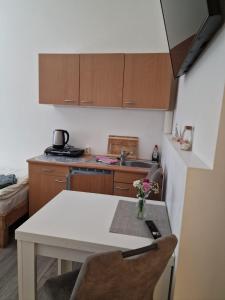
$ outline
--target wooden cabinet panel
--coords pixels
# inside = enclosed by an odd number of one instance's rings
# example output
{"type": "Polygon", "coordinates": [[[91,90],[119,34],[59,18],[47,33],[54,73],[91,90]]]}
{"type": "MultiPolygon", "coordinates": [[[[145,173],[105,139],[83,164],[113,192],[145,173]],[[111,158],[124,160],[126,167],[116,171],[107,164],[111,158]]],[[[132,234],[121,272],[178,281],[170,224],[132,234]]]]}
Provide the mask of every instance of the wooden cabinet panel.
{"type": "Polygon", "coordinates": [[[135,188],[133,186],[133,181],[144,178],[146,177],[147,173],[132,173],[117,171],[115,171],[114,174],[114,195],[130,197],[136,197],[137,192],[135,188]]]}
{"type": "Polygon", "coordinates": [[[114,195],[130,197],[136,197],[137,192],[135,188],[134,189],[133,184],[125,183],[120,183],[114,182],[114,195]]]}
{"type": "Polygon", "coordinates": [[[114,182],[121,183],[132,183],[133,185],[133,181],[144,178],[146,177],[147,173],[130,173],[126,172],[116,171],[114,173],[114,182]]]}
{"type": "Polygon", "coordinates": [[[105,174],[99,175],[101,174],[95,175],[91,175],[79,174],[72,176],[71,183],[71,189],[75,191],[80,191],[93,193],[108,194],[113,194],[113,172],[110,174],[105,174]]]}
{"type": "Polygon", "coordinates": [[[80,105],[85,106],[122,107],[123,74],[124,70],[124,54],[80,54],[80,105]]]}
{"type": "Polygon", "coordinates": [[[39,57],[39,103],[48,104],[63,104],[65,105],[78,104],[79,100],[79,55],[73,54],[40,54],[39,57]]]}
{"type": "MultiPolygon", "coordinates": [[[[144,178],[148,173],[134,173],[119,171],[114,171],[101,169],[85,168],[78,168],[75,173],[71,178],[71,190],[95,193],[125,196],[130,197],[136,197],[136,191],[133,187],[133,181],[139,179],[144,178]]],[[[67,177],[69,173],[69,167],[51,164],[29,163],[29,214],[32,215],[63,190],[67,188],[67,177]]]]}
{"type": "Polygon", "coordinates": [[[47,164],[29,164],[29,172],[36,173],[40,174],[40,173],[52,175],[65,176],[67,176],[69,171],[69,168],[64,166],[60,166],[47,164]]]}
{"type": "Polygon", "coordinates": [[[123,107],[140,108],[165,109],[169,109],[173,100],[174,92],[176,86],[174,82],[169,54],[165,53],[153,53],[149,54],[125,54],[124,86],[123,93],[123,107]]]}
{"type": "Polygon", "coordinates": [[[46,104],[62,104],[66,105],[79,104],[83,106],[121,107],[138,108],[161,109],[171,109],[176,95],[176,82],[173,78],[171,63],[168,53],[116,54],[109,54],[39,54],[39,102],[46,104]]]}
{"type": "Polygon", "coordinates": [[[42,174],[40,180],[41,181],[40,184],[41,187],[40,192],[40,198],[39,205],[40,207],[38,209],[44,205],[57,195],[57,194],[66,189],[66,177],[53,175],[46,174],[42,174]]]}
{"type": "Polygon", "coordinates": [[[64,189],[66,189],[66,176],[69,171],[67,167],[56,166],[42,165],[35,165],[31,164],[33,165],[29,165],[29,214],[32,215],[60,192],[64,189]]]}

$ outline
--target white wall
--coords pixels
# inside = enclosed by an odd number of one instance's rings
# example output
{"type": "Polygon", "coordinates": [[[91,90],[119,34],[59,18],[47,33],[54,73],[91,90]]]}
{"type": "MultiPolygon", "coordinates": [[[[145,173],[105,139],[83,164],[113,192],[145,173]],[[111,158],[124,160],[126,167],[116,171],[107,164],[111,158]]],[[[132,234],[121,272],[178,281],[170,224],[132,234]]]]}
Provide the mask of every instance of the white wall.
{"type": "Polygon", "coordinates": [[[176,249],[176,254],[175,277],[173,283],[173,300],[180,300],[199,299],[210,300],[212,299],[221,300],[225,299],[225,287],[224,283],[225,269],[225,262],[224,258],[225,248],[225,240],[220,237],[224,237],[225,217],[224,219],[225,205],[224,199],[225,189],[224,181],[225,177],[225,162],[224,158],[225,148],[225,89],[224,94],[217,141],[214,166],[213,170],[209,169],[190,152],[183,152],[175,145],[165,138],[164,149],[167,149],[164,163],[167,165],[168,181],[168,191],[172,189],[175,192],[168,194],[167,202],[170,212],[171,203],[176,204],[172,212],[178,212],[180,209],[180,214],[176,216],[176,220],[172,219],[172,228],[175,224],[175,231],[179,238],[179,243],[176,249]],[[184,177],[183,167],[174,172],[175,166],[181,161],[181,157],[187,167],[184,194],[181,188],[181,181],[184,177]],[[175,178],[171,181],[171,174],[175,178]],[[172,166],[171,162],[172,157],[174,161],[172,166]],[[166,157],[167,153],[170,157],[166,157]],[[180,202],[176,201],[180,198],[180,202]]]}
{"type": "Polygon", "coordinates": [[[224,226],[224,131],[225,109],[221,116],[222,106],[225,102],[223,98],[225,79],[225,25],[186,75],[180,78],[174,122],[181,126],[192,124],[195,128],[194,135],[193,154],[174,150],[172,144],[164,140],[163,149],[163,165],[167,173],[167,183],[166,200],[173,230],[178,236],[179,244],[176,250],[176,268],[174,284],[174,299],[208,299],[224,299],[224,263],[224,244],[220,241],[223,234],[221,230],[224,226]],[[183,155],[192,157],[196,154],[210,170],[194,168],[188,164],[187,168],[182,163],[183,155]],[[215,245],[220,245],[219,250],[215,250],[215,245]],[[220,139],[217,138],[220,127],[220,139]],[[214,258],[213,253],[216,253],[214,258]]]}
{"type": "Polygon", "coordinates": [[[195,127],[194,136],[193,152],[199,156],[199,158],[211,167],[213,167],[219,122],[225,77],[225,24],[223,27],[206,50],[186,75],[180,78],[179,84],[177,104],[175,115],[174,124],[177,123],[181,126],[188,125],[192,125],[195,127]]]}
{"type": "MultiPolygon", "coordinates": [[[[178,237],[180,236],[181,227],[182,221],[182,216],[184,200],[186,182],[187,170],[187,165],[182,159],[179,155],[179,152],[173,147],[171,145],[169,138],[166,136],[164,136],[163,141],[163,147],[162,166],[164,170],[166,186],[165,184],[165,198],[172,232],[178,237]]],[[[176,254],[178,251],[178,246],[176,249],[176,254]]]]}
{"type": "Polygon", "coordinates": [[[48,52],[57,53],[96,52],[168,52],[159,0],[113,0],[69,0],[65,1],[57,0],[0,0],[0,138],[0,165],[24,165],[27,158],[42,153],[45,148],[51,144],[52,132],[54,128],[66,128],[71,134],[70,143],[80,147],[89,145],[95,153],[106,153],[108,134],[134,135],[140,137],[140,156],[149,158],[154,144],[160,144],[163,126],[164,112],[156,111],[113,109],[87,108],[38,105],[38,53],[48,52]]]}

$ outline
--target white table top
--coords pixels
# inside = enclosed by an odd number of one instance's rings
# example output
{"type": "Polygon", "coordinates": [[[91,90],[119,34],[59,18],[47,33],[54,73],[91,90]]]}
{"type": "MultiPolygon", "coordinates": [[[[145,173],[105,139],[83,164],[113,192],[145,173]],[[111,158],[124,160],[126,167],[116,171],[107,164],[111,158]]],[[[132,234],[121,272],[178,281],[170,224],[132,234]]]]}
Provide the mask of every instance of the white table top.
{"type": "MultiPolygon", "coordinates": [[[[91,251],[105,251],[112,250],[116,248],[123,249],[132,249],[148,245],[154,241],[150,238],[146,238],[114,233],[109,232],[116,208],[119,200],[134,201],[134,198],[81,192],[69,191],[62,191],[28,220],[16,230],[16,239],[55,246],[91,251]]],[[[148,201],[149,203],[157,205],[166,205],[162,202],[154,201],[148,201]]]]}

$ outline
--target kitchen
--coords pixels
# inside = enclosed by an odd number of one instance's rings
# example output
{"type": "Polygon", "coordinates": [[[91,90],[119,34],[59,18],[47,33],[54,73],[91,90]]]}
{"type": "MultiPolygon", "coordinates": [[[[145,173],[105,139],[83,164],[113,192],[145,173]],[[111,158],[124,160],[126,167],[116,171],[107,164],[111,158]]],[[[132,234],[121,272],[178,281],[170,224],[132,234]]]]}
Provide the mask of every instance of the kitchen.
{"type": "MultiPolygon", "coordinates": [[[[193,222],[199,225],[197,219],[206,218],[196,205],[188,207],[187,193],[191,193],[186,180],[193,180],[194,187],[199,189],[192,199],[201,198],[200,178],[207,173],[216,178],[222,176],[222,171],[211,172],[220,156],[217,152],[221,149],[219,129],[223,123],[223,115],[224,71],[221,67],[224,63],[224,26],[209,47],[186,76],[180,78],[173,125],[177,123],[182,127],[190,124],[195,126],[193,152],[203,163],[204,172],[198,168],[193,172],[193,165],[186,166],[181,158],[183,154],[170,141],[164,133],[171,132],[171,112],[144,109],[67,106],[39,104],[38,53],[49,53],[85,54],[92,53],[169,53],[162,14],[159,1],[150,0],[130,1],[68,1],[66,5],[58,1],[23,1],[19,3],[4,3],[4,16],[1,12],[1,23],[3,42],[1,49],[1,76],[3,84],[1,95],[1,104],[3,108],[0,113],[0,131],[3,145],[0,157],[1,166],[27,168],[27,159],[38,156],[52,143],[52,131],[61,127],[70,133],[70,144],[80,148],[89,148],[92,154],[107,154],[108,135],[134,136],[139,138],[139,158],[150,160],[154,145],[158,145],[163,157],[163,162],[168,177],[166,198],[176,199],[168,206],[175,220],[173,224],[175,233],[179,236],[181,228],[185,228],[182,218],[182,203],[185,203],[185,212],[191,214],[193,222]],[[198,218],[193,213],[198,210],[198,218]]],[[[181,290],[189,292],[189,286],[185,282],[191,282],[203,299],[208,289],[198,289],[194,282],[205,282],[206,278],[198,279],[212,269],[212,274],[219,271],[219,262],[210,262],[208,268],[199,268],[196,259],[194,263],[196,274],[192,282],[191,272],[182,273],[181,266],[185,268],[186,252],[180,252],[182,262],[178,269],[175,299],[179,299],[181,290]]],[[[204,195],[205,202],[199,200],[199,205],[208,204],[208,220],[213,212],[213,219],[218,218],[222,226],[222,201],[217,209],[207,201],[209,195],[204,195]]],[[[196,246],[203,251],[197,237],[190,240],[183,230],[181,241],[191,253],[196,246]]],[[[210,254],[208,252],[202,260],[208,263],[210,254]]],[[[210,223],[211,228],[219,232],[218,226],[210,223]]],[[[202,238],[202,244],[207,248],[207,239],[202,238]]],[[[218,191],[223,194],[222,187],[218,184],[218,191]]],[[[213,242],[220,243],[219,235],[213,242]]],[[[219,279],[216,288],[221,289],[219,279]]],[[[203,228],[198,229],[203,232],[203,228]]]]}

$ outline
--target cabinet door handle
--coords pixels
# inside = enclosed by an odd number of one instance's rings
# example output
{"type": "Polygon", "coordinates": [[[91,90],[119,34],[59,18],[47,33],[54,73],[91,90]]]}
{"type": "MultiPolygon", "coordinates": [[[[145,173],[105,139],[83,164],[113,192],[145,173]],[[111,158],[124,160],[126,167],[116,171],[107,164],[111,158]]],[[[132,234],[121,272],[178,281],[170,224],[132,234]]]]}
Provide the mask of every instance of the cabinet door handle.
{"type": "Polygon", "coordinates": [[[66,183],[66,181],[64,180],[55,179],[55,182],[60,183],[66,183]]]}
{"type": "Polygon", "coordinates": [[[125,190],[128,191],[130,189],[128,188],[123,187],[115,186],[115,189],[121,190],[125,190]]]}
{"type": "Polygon", "coordinates": [[[73,100],[69,99],[64,99],[64,102],[75,102],[73,100]]]}
{"type": "Polygon", "coordinates": [[[136,104],[136,101],[134,100],[128,100],[123,102],[125,103],[123,104],[136,104]]]}
{"type": "Polygon", "coordinates": [[[89,100],[80,100],[80,103],[85,103],[83,104],[88,103],[93,103],[93,101],[89,100]]]}

